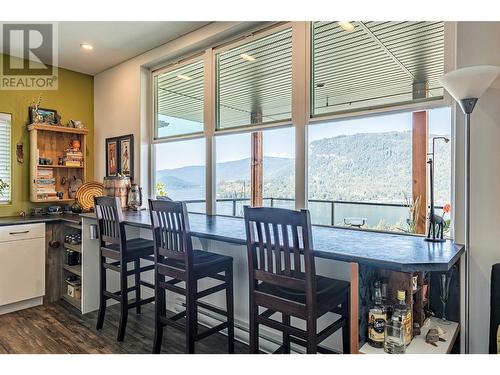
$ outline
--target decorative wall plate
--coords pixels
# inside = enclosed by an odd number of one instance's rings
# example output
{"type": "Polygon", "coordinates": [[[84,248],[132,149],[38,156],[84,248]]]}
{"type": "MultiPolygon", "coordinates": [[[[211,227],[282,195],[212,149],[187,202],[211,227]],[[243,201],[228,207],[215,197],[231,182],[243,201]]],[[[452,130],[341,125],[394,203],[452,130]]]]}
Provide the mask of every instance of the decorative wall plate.
{"type": "Polygon", "coordinates": [[[103,196],[103,184],[96,182],[87,182],[82,185],[76,192],[76,199],[78,203],[81,207],[83,211],[88,211],[94,209],[94,196],[103,196]]]}

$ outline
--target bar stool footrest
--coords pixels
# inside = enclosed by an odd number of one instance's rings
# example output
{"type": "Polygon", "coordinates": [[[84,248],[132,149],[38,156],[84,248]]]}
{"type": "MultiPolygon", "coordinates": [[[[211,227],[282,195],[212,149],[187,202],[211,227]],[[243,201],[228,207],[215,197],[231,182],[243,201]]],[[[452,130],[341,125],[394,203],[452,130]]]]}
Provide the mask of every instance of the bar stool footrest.
{"type": "Polygon", "coordinates": [[[228,322],[223,322],[223,323],[208,329],[207,330],[200,333],[196,336],[196,341],[203,339],[207,337],[224,329],[228,328],[228,322]]]}

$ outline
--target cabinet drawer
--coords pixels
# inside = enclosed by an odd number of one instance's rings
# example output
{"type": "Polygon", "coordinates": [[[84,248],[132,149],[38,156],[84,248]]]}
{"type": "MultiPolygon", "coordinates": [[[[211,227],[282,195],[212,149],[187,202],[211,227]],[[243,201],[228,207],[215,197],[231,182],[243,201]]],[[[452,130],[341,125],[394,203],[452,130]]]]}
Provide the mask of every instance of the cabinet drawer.
{"type": "Polygon", "coordinates": [[[0,227],[0,242],[17,241],[38,238],[45,238],[45,223],[37,223],[35,224],[27,224],[4,226],[0,227]]]}

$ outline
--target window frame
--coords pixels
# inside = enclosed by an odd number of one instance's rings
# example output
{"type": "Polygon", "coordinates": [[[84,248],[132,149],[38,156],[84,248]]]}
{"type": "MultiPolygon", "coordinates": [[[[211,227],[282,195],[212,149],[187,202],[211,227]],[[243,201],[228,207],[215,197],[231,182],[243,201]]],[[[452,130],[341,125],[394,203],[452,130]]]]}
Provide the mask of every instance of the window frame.
{"type": "MultiPolygon", "coordinates": [[[[451,130],[450,139],[451,147],[450,152],[451,156],[450,160],[451,166],[450,197],[450,202],[453,208],[455,205],[454,191],[455,171],[455,130],[453,126],[453,112],[454,104],[447,104],[447,100],[440,98],[440,105],[433,101],[428,102],[429,106],[399,106],[390,111],[369,111],[369,114],[358,114],[347,116],[341,114],[333,116],[324,116],[312,119],[308,122],[307,127],[318,125],[326,124],[330,122],[363,118],[375,117],[403,113],[409,113],[423,111],[429,111],[434,109],[449,108],[451,112],[451,130]]],[[[366,228],[349,228],[352,230],[359,230],[401,235],[409,235],[421,237],[426,234],[406,233],[401,232],[366,228]]],[[[308,187],[309,163],[306,163],[306,187],[308,195],[306,199],[306,207],[308,207],[309,200],[314,201],[317,199],[309,197],[308,187]]],[[[455,218],[454,214],[455,210],[451,210],[451,226],[448,238],[454,239],[454,222],[455,218]]],[[[347,227],[336,225],[313,224],[319,226],[330,227],[344,229],[347,227]]],[[[427,213],[428,208],[424,209],[427,213]]],[[[309,138],[306,143],[309,144],[309,138]]],[[[379,202],[383,205],[385,203],[379,202]]],[[[305,157],[308,159],[308,155],[305,157]]]]}
{"type": "Polygon", "coordinates": [[[12,131],[13,133],[12,120],[12,113],[6,112],[0,112],[0,118],[4,118],[8,124],[10,128],[9,135],[9,159],[8,157],[9,165],[9,179],[8,196],[8,200],[1,200],[0,196],[0,206],[4,206],[3,207],[12,205],[13,199],[13,191],[12,187],[13,175],[13,171],[12,142],[13,136],[12,131]]]}
{"type": "Polygon", "coordinates": [[[204,74],[203,79],[204,85],[206,80],[205,71],[205,63],[203,54],[198,54],[179,61],[175,62],[152,71],[151,74],[152,108],[152,127],[151,131],[152,137],[152,143],[160,143],[171,139],[190,138],[202,135],[204,131],[205,118],[203,119],[202,130],[197,132],[187,133],[175,135],[160,137],[158,135],[158,130],[157,126],[158,122],[157,94],[156,85],[156,79],[162,75],[200,61],[204,63],[204,74]]]}
{"type": "MultiPolygon", "coordinates": [[[[312,84],[313,80],[312,57],[313,50],[312,36],[312,21],[268,22],[262,27],[241,33],[216,45],[212,45],[187,57],[183,60],[178,59],[166,65],[155,65],[152,76],[168,69],[174,69],[181,64],[192,62],[195,59],[204,59],[205,72],[204,76],[205,86],[203,132],[156,139],[155,134],[156,129],[154,79],[149,80],[153,102],[148,112],[153,114],[150,150],[150,179],[153,183],[150,187],[151,196],[155,195],[155,158],[154,145],[158,143],[198,138],[204,138],[206,142],[206,215],[216,214],[216,159],[215,136],[250,132],[292,126],[295,130],[295,209],[306,208],[308,203],[308,126],[314,124],[342,119],[376,116],[386,114],[413,111],[420,111],[453,105],[453,98],[445,91],[443,97],[433,101],[402,103],[376,108],[371,108],[339,113],[316,115],[312,117],[312,84]],[[217,129],[216,122],[217,105],[216,98],[217,93],[216,80],[216,54],[224,51],[283,30],[292,27],[292,113],[291,120],[222,129],[217,129]]],[[[445,21],[444,32],[444,72],[452,70],[455,65],[454,59],[456,47],[453,42],[456,35],[456,23],[445,21]]],[[[452,161],[451,202],[454,206],[455,172],[455,161],[453,152],[455,140],[455,130],[452,125],[452,161]]],[[[452,112],[452,123],[454,118],[452,112]]]]}
{"type": "MultiPolygon", "coordinates": [[[[197,133],[195,134],[191,134],[188,136],[178,136],[165,138],[160,141],[153,142],[151,145],[151,151],[150,149],[151,157],[151,177],[150,179],[152,183],[150,190],[150,197],[155,200],[156,194],[156,146],[162,144],[172,143],[193,140],[202,139],[206,139],[203,133],[197,133]]],[[[205,172],[207,168],[207,163],[205,158],[205,172]]],[[[207,185],[205,187],[205,194],[207,189],[207,185]]],[[[205,180],[205,185],[208,183],[205,180]]]]}
{"type": "MultiPolygon", "coordinates": [[[[215,135],[215,145],[217,141],[217,137],[221,137],[242,134],[246,134],[250,135],[254,132],[258,132],[260,131],[264,133],[264,137],[266,131],[276,130],[283,129],[289,129],[294,132],[295,127],[291,121],[289,121],[285,124],[282,124],[278,126],[272,126],[245,128],[240,127],[232,129],[229,129],[232,131],[224,132],[217,132],[215,135]]],[[[216,186],[217,182],[216,177],[217,161],[215,149],[214,145],[214,172],[213,176],[215,184],[214,195],[214,202],[216,206],[217,200],[217,188],[216,186]]],[[[217,213],[218,216],[229,216],[225,215],[217,213]]],[[[295,201],[295,196],[294,198],[289,198],[295,201]]],[[[294,162],[296,158],[294,153],[294,162]]],[[[296,189],[294,185],[294,193],[296,189]]],[[[295,176],[295,169],[294,174],[295,176]]],[[[251,139],[250,142],[251,145],[251,139]]]]}
{"type": "MultiPolygon", "coordinates": [[[[263,28],[247,35],[234,41],[227,42],[222,45],[212,49],[213,57],[213,79],[214,89],[215,133],[218,134],[237,132],[245,132],[249,129],[254,129],[255,132],[265,128],[280,127],[286,126],[293,123],[293,98],[291,101],[291,111],[289,119],[267,122],[259,124],[253,124],[241,125],[233,127],[223,128],[219,128],[219,86],[217,56],[222,53],[230,50],[261,39],[288,29],[290,29],[292,33],[292,38],[291,42],[293,46],[293,22],[280,22],[280,23],[263,28]]],[[[292,62],[291,67],[293,72],[293,47],[292,49],[292,62]]],[[[292,86],[293,84],[293,73],[292,74],[292,86]]]]}
{"type": "MultiPolygon", "coordinates": [[[[315,80],[314,73],[314,23],[317,21],[309,21],[309,39],[308,54],[310,67],[309,68],[309,85],[308,90],[309,98],[308,102],[309,112],[309,122],[323,121],[325,119],[331,120],[349,118],[355,118],[361,116],[377,115],[387,113],[387,114],[410,111],[420,111],[447,106],[453,105],[453,99],[447,91],[443,89],[443,95],[435,98],[428,98],[402,102],[396,102],[391,104],[362,107],[349,110],[343,110],[321,114],[314,114],[314,84],[315,80]]],[[[454,48],[450,42],[454,41],[456,30],[450,27],[450,22],[444,21],[443,49],[444,59],[443,68],[444,72],[448,71],[454,55],[454,48]]]]}

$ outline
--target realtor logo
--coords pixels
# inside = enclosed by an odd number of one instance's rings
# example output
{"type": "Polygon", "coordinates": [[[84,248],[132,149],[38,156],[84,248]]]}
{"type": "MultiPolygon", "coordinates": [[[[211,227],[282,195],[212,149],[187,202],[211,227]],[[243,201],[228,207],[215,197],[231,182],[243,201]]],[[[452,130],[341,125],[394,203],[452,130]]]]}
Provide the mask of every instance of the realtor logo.
{"type": "Polygon", "coordinates": [[[52,23],[3,23],[0,28],[1,32],[0,42],[1,46],[0,51],[2,55],[0,63],[0,90],[54,90],[58,89],[57,48],[57,25],[52,23]]]}

